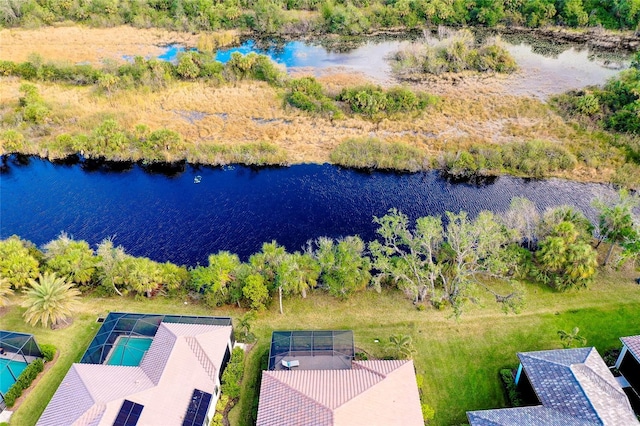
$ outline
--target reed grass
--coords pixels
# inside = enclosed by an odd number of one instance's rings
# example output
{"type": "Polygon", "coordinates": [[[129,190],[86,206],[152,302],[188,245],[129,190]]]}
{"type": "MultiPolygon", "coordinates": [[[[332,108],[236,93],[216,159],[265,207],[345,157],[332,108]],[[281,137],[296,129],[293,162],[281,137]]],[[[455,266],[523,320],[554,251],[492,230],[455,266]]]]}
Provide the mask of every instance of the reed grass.
{"type": "Polygon", "coordinates": [[[430,163],[429,159],[425,152],[409,145],[397,142],[386,142],[373,138],[366,138],[362,139],[349,139],[343,142],[332,151],[330,157],[331,161],[335,164],[350,168],[367,169],[394,170],[414,172],[421,171],[429,169],[430,163]]]}
{"type": "MultiPolygon", "coordinates": [[[[21,79],[2,76],[0,87],[0,135],[9,130],[20,132],[24,141],[23,152],[54,158],[66,155],[66,150],[56,150],[55,139],[61,135],[86,135],[106,120],[113,119],[126,131],[131,132],[139,125],[146,125],[151,131],[165,129],[177,132],[185,143],[185,150],[165,157],[174,160],[188,158],[192,161],[206,163],[207,146],[238,146],[262,141],[280,148],[286,155],[276,155],[279,164],[284,157],[289,164],[309,162],[321,163],[331,161],[331,153],[346,140],[374,138],[390,143],[403,144],[433,158],[445,153],[471,149],[475,147],[527,142],[536,139],[545,140],[569,150],[579,161],[572,171],[558,170],[551,175],[589,181],[632,181],[630,172],[617,174],[616,169],[628,162],[625,150],[616,144],[616,139],[605,132],[589,130],[566,121],[547,105],[535,99],[491,93],[481,93],[471,90],[463,96],[456,92],[441,94],[441,101],[421,115],[368,120],[350,116],[340,120],[310,115],[290,107],[283,107],[283,89],[271,87],[264,82],[242,81],[220,86],[216,84],[203,82],[173,82],[164,88],[153,91],[143,88],[118,91],[109,95],[91,88],[49,83],[36,83],[41,97],[51,111],[49,122],[42,125],[25,125],[18,115],[21,79]]],[[[327,89],[338,93],[354,81],[349,76],[339,75],[334,79],[328,76],[319,79],[327,89]]],[[[128,152],[122,158],[139,158],[128,152]]]]}

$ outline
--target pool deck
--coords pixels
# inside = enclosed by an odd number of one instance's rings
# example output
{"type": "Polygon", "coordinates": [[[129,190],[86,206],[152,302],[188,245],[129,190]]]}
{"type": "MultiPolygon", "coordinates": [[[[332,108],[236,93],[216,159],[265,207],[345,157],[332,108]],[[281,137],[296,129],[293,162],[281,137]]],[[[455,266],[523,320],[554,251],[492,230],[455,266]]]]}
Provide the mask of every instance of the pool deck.
{"type": "Polygon", "coordinates": [[[291,356],[277,357],[278,361],[274,366],[273,370],[334,370],[351,369],[351,359],[349,356],[329,355],[319,355],[317,356],[291,356]],[[287,368],[282,365],[282,360],[289,362],[295,360],[299,361],[299,366],[290,368],[287,368]]]}
{"type": "Polygon", "coordinates": [[[10,352],[6,351],[4,355],[0,355],[0,359],[6,359],[10,360],[23,362],[26,360],[27,363],[30,363],[37,359],[37,357],[29,356],[23,356],[13,352],[10,352]]]}

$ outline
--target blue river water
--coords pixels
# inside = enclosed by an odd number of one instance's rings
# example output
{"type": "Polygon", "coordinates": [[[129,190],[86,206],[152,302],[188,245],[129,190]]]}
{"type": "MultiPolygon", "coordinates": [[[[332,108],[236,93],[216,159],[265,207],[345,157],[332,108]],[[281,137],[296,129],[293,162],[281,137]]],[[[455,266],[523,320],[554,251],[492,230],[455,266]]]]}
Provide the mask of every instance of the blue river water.
{"type": "Polygon", "coordinates": [[[16,234],[40,246],[55,238],[63,231],[78,239],[86,240],[93,246],[110,236],[130,254],[188,265],[205,264],[209,254],[225,249],[238,254],[244,259],[260,250],[262,243],[275,240],[292,251],[301,249],[307,240],[325,236],[336,238],[357,234],[367,241],[376,238],[373,216],[382,216],[391,208],[397,208],[412,218],[465,209],[473,215],[484,209],[500,212],[506,210],[512,197],[525,196],[534,201],[540,209],[559,204],[572,204],[594,218],[590,202],[595,196],[611,194],[614,190],[606,185],[578,183],[554,179],[540,181],[501,177],[489,184],[452,183],[435,172],[404,174],[378,172],[366,173],[328,165],[300,165],[283,168],[254,168],[239,166],[222,168],[187,166],[175,174],[152,173],[135,164],[120,171],[81,164],[65,165],[34,158],[21,161],[11,156],[5,162],[0,179],[0,239],[16,234]],[[193,182],[199,175],[200,183],[193,182]]]}

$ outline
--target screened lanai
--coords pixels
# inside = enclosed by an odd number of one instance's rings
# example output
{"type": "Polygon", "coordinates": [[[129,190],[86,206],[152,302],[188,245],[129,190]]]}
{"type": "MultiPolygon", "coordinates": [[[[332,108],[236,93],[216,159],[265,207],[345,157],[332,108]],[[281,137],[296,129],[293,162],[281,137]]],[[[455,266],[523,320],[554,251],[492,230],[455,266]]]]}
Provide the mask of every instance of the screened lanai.
{"type": "Polygon", "coordinates": [[[5,408],[4,401],[4,395],[8,390],[17,380],[19,376],[29,363],[43,356],[37,344],[33,335],[29,334],[0,330],[0,411],[5,408]]]}
{"type": "Polygon", "coordinates": [[[342,369],[350,369],[355,352],[352,330],[321,330],[319,331],[274,331],[272,335],[268,370],[277,370],[294,368],[307,370],[342,369]]]}
{"type": "Polygon", "coordinates": [[[172,323],[218,325],[232,325],[229,317],[211,317],[180,315],[125,313],[111,312],[104,320],[100,328],[79,363],[92,364],[103,364],[137,366],[150,346],[153,337],[156,333],[161,322],[172,323]]]}

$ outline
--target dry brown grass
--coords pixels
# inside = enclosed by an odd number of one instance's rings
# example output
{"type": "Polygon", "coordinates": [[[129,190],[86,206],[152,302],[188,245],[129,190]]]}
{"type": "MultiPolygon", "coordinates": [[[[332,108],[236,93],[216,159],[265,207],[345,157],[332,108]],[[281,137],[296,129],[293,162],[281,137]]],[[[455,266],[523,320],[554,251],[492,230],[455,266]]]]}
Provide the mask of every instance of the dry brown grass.
{"type": "Polygon", "coordinates": [[[157,56],[162,53],[162,45],[173,43],[178,43],[189,46],[196,46],[200,36],[196,34],[158,29],[140,29],[127,26],[122,26],[114,28],[91,28],[75,25],[74,26],[48,27],[34,30],[20,29],[0,29],[0,59],[17,62],[26,61],[30,54],[35,53],[50,61],[87,62],[98,64],[105,59],[122,60],[123,55],[157,56]]]}
{"type": "MultiPolygon", "coordinates": [[[[486,95],[463,98],[444,95],[441,104],[416,117],[405,116],[373,122],[354,117],[337,121],[310,116],[292,108],[283,108],[283,100],[276,90],[262,82],[242,82],[234,85],[218,87],[204,83],[177,83],[166,89],[156,92],[141,90],[122,91],[109,96],[98,94],[91,88],[82,88],[51,84],[38,84],[41,94],[54,112],[51,137],[61,133],[88,132],[107,117],[115,117],[125,128],[132,129],[137,124],[146,124],[152,129],[167,128],[177,131],[187,140],[197,145],[216,143],[236,144],[259,141],[267,141],[284,148],[292,162],[328,162],[330,151],[347,138],[373,136],[383,140],[403,142],[421,149],[433,155],[445,149],[464,149],[479,143],[503,143],[537,138],[568,144],[579,135],[544,104],[533,99],[512,96],[486,95]]],[[[0,96],[4,109],[17,107],[19,80],[6,78],[0,86],[0,96]]],[[[352,82],[347,75],[327,79],[327,85],[335,90],[352,82]]]]}

